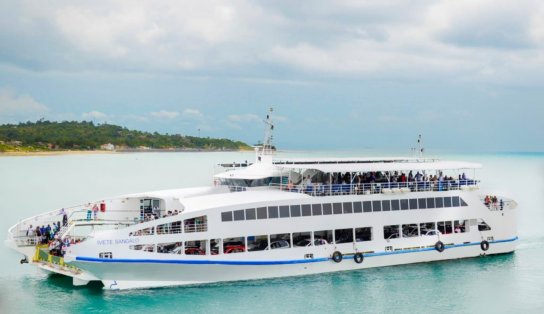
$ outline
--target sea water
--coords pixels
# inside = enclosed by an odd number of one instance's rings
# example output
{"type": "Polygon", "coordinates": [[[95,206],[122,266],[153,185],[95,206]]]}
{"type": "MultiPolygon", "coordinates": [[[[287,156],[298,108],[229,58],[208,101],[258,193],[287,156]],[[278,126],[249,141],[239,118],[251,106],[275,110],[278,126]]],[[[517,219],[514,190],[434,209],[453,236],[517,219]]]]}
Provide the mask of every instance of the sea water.
{"type": "MultiPolygon", "coordinates": [[[[379,268],[320,275],[216,284],[199,286],[123,291],[104,291],[99,284],[82,287],[73,287],[70,278],[56,275],[49,276],[27,264],[18,264],[22,256],[0,245],[0,313],[112,313],[133,312],[150,313],[173,312],[202,313],[252,313],[351,312],[376,313],[392,312],[433,313],[544,313],[544,154],[487,154],[487,155],[441,156],[445,159],[455,159],[479,162],[485,167],[476,173],[483,187],[508,192],[518,203],[518,224],[520,243],[515,254],[379,268]]],[[[5,238],[8,228],[19,220],[42,212],[127,193],[212,184],[213,164],[249,160],[253,160],[254,153],[209,153],[138,153],[91,155],[72,155],[21,157],[0,157],[0,229],[5,238]]],[[[284,156],[296,156],[335,155],[330,152],[279,152],[284,156]]],[[[340,152],[344,156],[368,155],[368,152],[340,152]]]]}

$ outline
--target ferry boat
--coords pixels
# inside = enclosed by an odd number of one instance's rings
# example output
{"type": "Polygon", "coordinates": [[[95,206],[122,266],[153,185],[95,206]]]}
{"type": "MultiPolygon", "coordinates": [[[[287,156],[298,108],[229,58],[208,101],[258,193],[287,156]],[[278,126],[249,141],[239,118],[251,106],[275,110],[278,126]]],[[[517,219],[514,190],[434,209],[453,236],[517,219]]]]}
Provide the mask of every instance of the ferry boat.
{"type": "Polygon", "coordinates": [[[513,252],[518,242],[516,227],[516,202],[506,196],[482,191],[475,172],[482,166],[474,163],[423,158],[422,148],[418,156],[393,158],[276,158],[272,143],[273,124],[271,110],[267,117],[263,145],[256,147],[255,161],[221,165],[222,171],[216,174],[211,186],[157,191],[125,195],[49,212],[22,220],[9,229],[6,244],[24,256],[20,263],[29,263],[47,271],[72,277],[74,286],[85,285],[91,281],[101,281],[106,289],[129,289],[188,285],[326,273],[395,265],[455,259],[513,252]]]}

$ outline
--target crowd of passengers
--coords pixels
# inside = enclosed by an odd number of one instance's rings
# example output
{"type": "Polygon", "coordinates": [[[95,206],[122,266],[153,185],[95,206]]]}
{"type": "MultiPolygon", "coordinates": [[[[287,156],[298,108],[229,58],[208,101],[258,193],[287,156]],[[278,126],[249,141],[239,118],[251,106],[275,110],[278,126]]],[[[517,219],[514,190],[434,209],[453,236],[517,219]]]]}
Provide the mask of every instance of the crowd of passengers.
{"type": "MultiPolygon", "coordinates": [[[[315,187],[321,187],[340,184],[343,185],[353,185],[360,188],[366,184],[379,183],[383,183],[436,182],[450,182],[455,181],[454,177],[445,175],[440,171],[438,175],[428,175],[424,172],[422,173],[418,171],[414,175],[412,170],[407,174],[403,172],[394,171],[396,172],[370,172],[359,174],[353,174],[347,171],[345,174],[339,173],[327,173],[320,175],[308,176],[296,185],[291,179],[287,185],[287,190],[293,190],[302,187],[306,189],[312,189],[315,187]]],[[[458,176],[458,181],[465,181],[469,180],[466,175],[463,173],[458,176]]]]}
{"type": "Polygon", "coordinates": [[[34,238],[36,244],[47,245],[49,250],[49,254],[56,256],[64,256],[67,247],[71,245],[79,243],[80,241],[79,239],[75,240],[68,237],[67,236],[64,240],[60,240],[59,233],[62,227],[68,225],[68,217],[66,213],[63,208],[59,214],[63,216],[62,225],[61,221],[55,222],[45,225],[33,227],[33,225],[30,225],[25,235],[29,238],[29,241],[34,238]]]}
{"type": "Polygon", "coordinates": [[[173,216],[175,216],[179,214],[178,210],[171,211],[167,211],[161,218],[160,214],[160,210],[158,207],[154,207],[152,213],[146,213],[144,216],[143,221],[152,221],[157,219],[162,218],[173,216]]]}
{"type": "Polygon", "coordinates": [[[484,199],[484,204],[489,208],[498,209],[503,210],[504,206],[504,202],[503,199],[498,200],[497,196],[491,195],[486,195],[484,199]]]}

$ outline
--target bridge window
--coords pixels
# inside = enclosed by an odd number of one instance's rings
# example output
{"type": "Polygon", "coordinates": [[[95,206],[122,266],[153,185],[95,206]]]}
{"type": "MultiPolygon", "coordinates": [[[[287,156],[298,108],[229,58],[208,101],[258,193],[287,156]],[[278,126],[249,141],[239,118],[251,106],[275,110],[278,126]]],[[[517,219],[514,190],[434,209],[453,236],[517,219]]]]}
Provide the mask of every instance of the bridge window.
{"type": "Polygon", "coordinates": [[[363,212],[372,212],[372,205],[371,201],[364,201],[363,204],[363,212]]]}
{"type": "Polygon", "coordinates": [[[245,210],[245,214],[246,220],[255,220],[256,218],[256,209],[254,208],[250,208],[245,210]]]}
{"type": "Polygon", "coordinates": [[[312,204],[312,214],[313,216],[317,216],[322,215],[322,205],[320,204],[312,204]]]}
{"type": "Polygon", "coordinates": [[[362,203],[360,202],[354,202],[353,205],[353,212],[356,213],[362,213],[362,203]]]}
{"type": "Polygon", "coordinates": [[[373,212],[377,212],[381,211],[381,201],[377,200],[378,201],[372,201],[372,204],[373,212]]]}
{"type": "Polygon", "coordinates": [[[409,199],[409,206],[411,210],[418,209],[418,200],[416,199],[409,199]]]}
{"type": "Polygon", "coordinates": [[[288,205],[284,205],[286,206],[281,206],[279,207],[280,215],[281,218],[289,218],[290,216],[290,210],[288,205]]]}
{"type": "Polygon", "coordinates": [[[426,203],[426,198],[419,198],[418,201],[418,208],[421,209],[425,209],[427,208],[426,203]]]}
{"type": "Polygon", "coordinates": [[[435,207],[438,208],[443,208],[444,206],[443,199],[442,197],[439,197],[435,198],[435,207]]]}
{"type": "Polygon", "coordinates": [[[355,236],[356,242],[371,241],[372,239],[372,227],[364,227],[360,228],[356,228],[355,231],[355,236]]]}
{"type": "Polygon", "coordinates": [[[278,213],[278,207],[276,206],[269,206],[268,209],[268,217],[269,219],[278,218],[279,214],[278,213]]]}
{"type": "Polygon", "coordinates": [[[245,220],[245,217],[244,210],[235,210],[234,212],[233,210],[233,215],[234,221],[240,221],[245,220]]]}
{"type": "Polygon", "coordinates": [[[342,203],[333,203],[333,213],[336,214],[342,214],[342,203]]]}
{"type": "Polygon", "coordinates": [[[451,197],[444,197],[444,207],[452,207],[452,201],[451,197]]]}
{"type": "Polygon", "coordinates": [[[400,203],[398,199],[394,200],[391,200],[391,209],[394,211],[398,211],[400,208],[400,203]]]}
{"type": "Polygon", "coordinates": [[[247,239],[247,243],[248,251],[261,251],[265,250],[268,246],[268,235],[258,235],[256,236],[248,236],[247,239]]]}
{"type": "Polygon", "coordinates": [[[400,199],[401,210],[408,210],[409,208],[409,203],[408,199],[402,199],[401,201],[400,199]]]}
{"type": "Polygon", "coordinates": [[[349,213],[353,213],[353,204],[350,202],[344,202],[343,205],[343,213],[345,214],[349,213]]]}
{"type": "Polygon", "coordinates": [[[323,215],[331,215],[332,213],[332,207],[331,203],[326,203],[324,204],[323,205],[323,215]]]}
{"type": "Polygon", "coordinates": [[[435,199],[433,198],[427,198],[426,204],[427,202],[427,208],[431,209],[434,208],[435,208],[435,199]]]}
{"type": "Polygon", "coordinates": [[[460,205],[459,196],[455,196],[453,197],[452,198],[452,206],[455,207],[459,207],[460,205]]]}
{"type": "Polygon", "coordinates": [[[222,212],[221,214],[221,218],[223,222],[231,221],[233,220],[232,213],[233,212],[229,211],[227,212],[222,212]]]}
{"type": "Polygon", "coordinates": [[[301,209],[300,205],[291,205],[290,207],[291,213],[291,217],[300,217],[301,215],[301,209]]]}
{"type": "Polygon", "coordinates": [[[267,208],[265,207],[261,207],[257,208],[257,219],[267,219],[267,208]]]}
{"type": "Polygon", "coordinates": [[[306,204],[302,205],[302,216],[311,216],[311,206],[309,204],[306,204]]]}
{"type": "Polygon", "coordinates": [[[461,198],[460,197],[461,206],[468,206],[468,204],[461,198]]]}
{"type": "Polygon", "coordinates": [[[391,209],[391,205],[389,204],[391,204],[389,200],[382,200],[382,211],[390,211],[391,209]]]}

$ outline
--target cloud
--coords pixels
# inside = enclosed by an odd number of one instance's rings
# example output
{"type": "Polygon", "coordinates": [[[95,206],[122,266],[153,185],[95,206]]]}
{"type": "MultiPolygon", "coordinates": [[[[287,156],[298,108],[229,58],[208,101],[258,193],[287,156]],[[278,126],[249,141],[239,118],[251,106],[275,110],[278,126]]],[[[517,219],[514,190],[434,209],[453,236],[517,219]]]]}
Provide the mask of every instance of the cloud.
{"type": "Polygon", "coordinates": [[[6,88],[0,88],[0,114],[8,115],[39,114],[48,111],[48,107],[40,103],[34,99],[30,96],[22,94],[16,94],[12,89],[6,88]]]}
{"type": "Polygon", "coordinates": [[[254,114],[232,114],[227,117],[230,122],[240,123],[241,122],[257,122],[261,121],[261,118],[258,116],[254,114]]]}
{"type": "Polygon", "coordinates": [[[83,113],[82,116],[85,119],[100,120],[104,120],[108,118],[109,116],[106,114],[98,111],[94,111],[94,110],[92,111],[83,113]]]}
{"type": "Polygon", "coordinates": [[[150,115],[152,117],[162,119],[173,119],[179,116],[179,112],[171,111],[162,110],[155,112],[151,112],[150,115]]]}
{"type": "Polygon", "coordinates": [[[185,109],[182,113],[182,116],[186,118],[193,119],[199,119],[203,118],[203,115],[199,110],[195,109],[187,108],[189,109],[185,109]]]}

